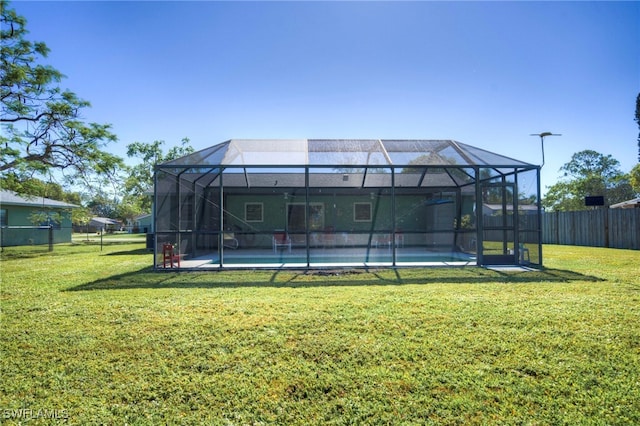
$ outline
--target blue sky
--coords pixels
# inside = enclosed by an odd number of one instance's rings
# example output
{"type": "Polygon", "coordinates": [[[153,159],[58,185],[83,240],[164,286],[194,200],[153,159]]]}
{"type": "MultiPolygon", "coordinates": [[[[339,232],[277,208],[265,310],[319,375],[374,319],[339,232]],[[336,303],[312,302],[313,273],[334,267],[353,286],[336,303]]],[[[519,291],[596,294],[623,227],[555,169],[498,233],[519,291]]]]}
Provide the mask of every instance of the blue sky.
{"type": "Polygon", "coordinates": [[[61,84],[93,104],[84,114],[88,121],[111,124],[120,141],[110,149],[125,158],[127,143],[165,140],[167,149],[187,136],[197,150],[234,138],[367,138],[452,139],[535,164],[541,164],[540,140],[528,134],[549,131],[564,134],[545,141],[546,163],[542,172],[543,189],[561,177],[558,170],[575,153],[588,148],[615,157],[627,173],[637,162],[638,125],[634,122],[635,99],[640,90],[640,2],[145,2],[42,2],[18,1],[10,5],[28,19],[29,40],[45,42],[51,49],[47,62],[68,76],[61,84]]]}

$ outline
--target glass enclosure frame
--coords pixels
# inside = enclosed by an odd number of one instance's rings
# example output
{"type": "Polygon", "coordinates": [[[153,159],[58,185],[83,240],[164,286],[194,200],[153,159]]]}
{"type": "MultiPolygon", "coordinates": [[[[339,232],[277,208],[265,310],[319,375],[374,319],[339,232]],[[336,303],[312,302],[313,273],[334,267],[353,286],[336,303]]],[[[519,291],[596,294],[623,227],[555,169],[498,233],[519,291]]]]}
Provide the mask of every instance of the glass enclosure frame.
{"type": "Polygon", "coordinates": [[[540,167],[453,141],[444,140],[231,140],[156,167],[154,181],[154,269],[298,268],[303,269],[338,267],[402,267],[440,265],[507,265],[542,267],[540,185],[540,167]],[[167,261],[166,249],[172,249],[171,259],[167,261]]]}

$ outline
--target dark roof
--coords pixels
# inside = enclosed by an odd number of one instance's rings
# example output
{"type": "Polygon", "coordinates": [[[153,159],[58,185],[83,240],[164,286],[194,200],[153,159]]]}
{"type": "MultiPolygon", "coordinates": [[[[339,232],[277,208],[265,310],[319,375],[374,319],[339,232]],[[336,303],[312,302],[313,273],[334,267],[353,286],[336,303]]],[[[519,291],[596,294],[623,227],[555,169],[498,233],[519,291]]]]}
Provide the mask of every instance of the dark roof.
{"type": "Polygon", "coordinates": [[[0,205],[11,205],[18,206],[37,207],[60,208],[77,208],[81,206],[38,196],[20,195],[12,191],[0,190],[0,205]]]}
{"type": "Polygon", "coordinates": [[[108,218],[102,217],[93,217],[90,221],[90,225],[96,226],[103,225],[101,226],[112,225],[117,225],[121,224],[121,222],[115,219],[108,218]]]}

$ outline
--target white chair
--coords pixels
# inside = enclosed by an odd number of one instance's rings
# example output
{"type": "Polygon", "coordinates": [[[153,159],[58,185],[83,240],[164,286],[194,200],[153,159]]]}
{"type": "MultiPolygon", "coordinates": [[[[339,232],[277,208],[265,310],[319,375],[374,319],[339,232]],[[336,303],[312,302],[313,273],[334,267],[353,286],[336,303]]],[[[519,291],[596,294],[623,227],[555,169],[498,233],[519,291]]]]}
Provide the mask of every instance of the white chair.
{"type": "Polygon", "coordinates": [[[287,233],[283,231],[277,231],[273,233],[272,242],[274,253],[277,253],[278,248],[287,248],[289,253],[291,253],[291,240],[287,233]]]}
{"type": "MultiPolygon", "coordinates": [[[[530,262],[530,253],[528,248],[524,246],[525,245],[521,243],[520,245],[519,243],[519,254],[520,258],[519,260],[521,263],[530,262]]],[[[508,252],[511,256],[515,254],[515,250],[513,249],[509,249],[508,252]]]]}

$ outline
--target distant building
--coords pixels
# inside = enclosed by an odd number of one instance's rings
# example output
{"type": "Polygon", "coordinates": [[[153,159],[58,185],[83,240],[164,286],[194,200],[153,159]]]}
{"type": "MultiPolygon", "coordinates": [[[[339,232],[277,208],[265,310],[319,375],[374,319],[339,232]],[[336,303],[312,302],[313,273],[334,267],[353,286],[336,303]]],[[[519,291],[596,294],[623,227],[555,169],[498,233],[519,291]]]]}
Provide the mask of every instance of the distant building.
{"type": "Polygon", "coordinates": [[[144,214],[138,216],[134,218],[132,228],[132,233],[152,233],[153,231],[152,224],[153,226],[152,218],[152,214],[144,214]]]}
{"type": "Polygon", "coordinates": [[[636,208],[640,208],[640,197],[634,199],[614,204],[609,207],[612,208],[619,208],[623,209],[636,208]]]}
{"type": "Polygon", "coordinates": [[[102,217],[93,217],[88,224],[88,232],[112,232],[122,230],[123,226],[122,222],[115,219],[108,218],[102,217]]]}
{"type": "Polygon", "coordinates": [[[37,196],[19,195],[12,191],[0,190],[0,245],[4,247],[11,246],[49,244],[49,228],[53,228],[53,243],[62,243],[71,242],[72,231],[71,210],[80,206],[37,196]]]}

